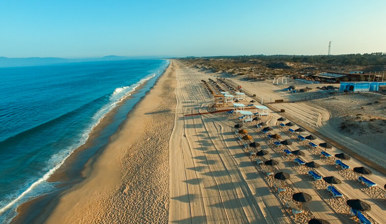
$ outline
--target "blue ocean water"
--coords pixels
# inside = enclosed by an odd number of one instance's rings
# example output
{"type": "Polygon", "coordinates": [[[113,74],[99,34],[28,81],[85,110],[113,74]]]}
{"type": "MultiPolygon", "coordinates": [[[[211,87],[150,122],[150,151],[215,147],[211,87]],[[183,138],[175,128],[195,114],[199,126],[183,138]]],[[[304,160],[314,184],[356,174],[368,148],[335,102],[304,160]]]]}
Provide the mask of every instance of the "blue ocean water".
{"type": "Polygon", "coordinates": [[[0,68],[0,216],[9,216],[9,212],[28,197],[35,196],[46,191],[49,184],[45,181],[77,147],[85,143],[93,127],[122,100],[129,95],[144,81],[156,79],[164,70],[169,62],[165,60],[121,60],[113,61],[83,62],[41,66],[4,68],[0,68]]]}

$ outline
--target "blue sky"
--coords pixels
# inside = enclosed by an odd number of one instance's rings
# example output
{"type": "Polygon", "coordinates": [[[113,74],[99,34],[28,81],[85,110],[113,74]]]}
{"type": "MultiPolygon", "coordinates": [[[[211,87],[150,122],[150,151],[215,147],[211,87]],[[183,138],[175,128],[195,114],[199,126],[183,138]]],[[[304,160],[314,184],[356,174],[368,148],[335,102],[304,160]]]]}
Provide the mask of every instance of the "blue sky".
{"type": "Polygon", "coordinates": [[[380,0],[311,0],[265,0],[241,0],[237,1],[219,0],[139,0],[135,1],[127,0],[41,0],[37,1],[25,0],[0,0],[0,56],[13,57],[49,57],[94,57],[107,55],[142,56],[188,56],[274,54],[327,54],[328,41],[332,40],[332,54],[357,53],[386,52],[386,0],[380,0]]]}

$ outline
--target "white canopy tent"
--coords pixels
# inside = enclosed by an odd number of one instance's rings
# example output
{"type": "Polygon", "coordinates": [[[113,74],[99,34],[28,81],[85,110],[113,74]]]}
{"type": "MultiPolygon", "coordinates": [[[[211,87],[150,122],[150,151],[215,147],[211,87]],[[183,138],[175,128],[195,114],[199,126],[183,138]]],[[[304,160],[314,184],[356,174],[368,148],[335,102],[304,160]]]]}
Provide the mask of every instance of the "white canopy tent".
{"type": "Polygon", "coordinates": [[[259,105],[254,105],[257,110],[258,108],[258,112],[259,116],[267,116],[269,115],[269,111],[268,107],[259,105]]]}
{"type": "Polygon", "coordinates": [[[245,107],[245,105],[241,103],[233,103],[233,106],[236,108],[240,108],[242,111],[245,107]]]}
{"type": "Polygon", "coordinates": [[[244,100],[245,98],[245,93],[240,92],[236,92],[236,99],[239,100],[244,100]]]}

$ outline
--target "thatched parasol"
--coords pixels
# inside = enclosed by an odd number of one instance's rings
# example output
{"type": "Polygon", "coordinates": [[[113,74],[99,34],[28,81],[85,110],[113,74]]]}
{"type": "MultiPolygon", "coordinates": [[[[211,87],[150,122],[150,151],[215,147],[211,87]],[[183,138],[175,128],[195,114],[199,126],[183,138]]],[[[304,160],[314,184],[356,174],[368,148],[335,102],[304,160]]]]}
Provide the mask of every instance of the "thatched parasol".
{"type": "Polygon", "coordinates": [[[311,140],[315,140],[316,139],[313,135],[309,135],[305,137],[306,139],[311,140]]]}
{"type": "Polygon", "coordinates": [[[259,156],[263,156],[268,154],[269,153],[265,150],[262,150],[258,151],[256,155],[259,156]]]}
{"type": "Polygon", "coordinates": [[[297,150],[290,152],[295,155],[302,156],[306,155],[300,150],[297,150]]]}
{"type": "Polygon", "coordinates": [[[283,117],[281,117],[277,120],[280,121],[285,121],[287,119],[283,117]]]}
{"type": "Polygon", "coordinates": [[[287,145],[292,145],[292,142],[288,139],[280,142],[282,143],[280,144],[287,145]]]}
{"type": "Polygon", "coordinates": [[[270,136],[270,138],[279,139],[282,137],[278,134],[273,134],[268,136],[270,136]]]}
{"type": "Polygon", "coordinates": [[[267,124],[264,122],[259,123],[258,125],[262,126],[266,126],[267,124]]]}
{"type": "Polygon", "coordinates": [[[239,133],[242,134],[247,134],[249,132],[247,130],[243,129],[239,130],[239,133]]]}
{"type": "Polygon", "coordinates": [[[335,154],[335,157],[345,160],[349,160],[351,157],[344,153],[338,153],[340,154],[335,154]]]}
{"type": "Polygon", "coordinates": [[[318,219],[314,218],[312,219],[307,223],[310,224],[331,224],[327,221],[322,219],[318,219]]]}
{"type": "Polygon", "coordinates": [[[329,143],[323,142],[325,143],[320,143],[319,146],[327,149],[331,149],[332,147],[329,143]]]}
{"type": "Polygon", "coordinates": [[[305,130],[301,128],[299,128],[294,131],[296,132],[304,132],[305,130]]]}
{"type": "Polygon", "coordinates": [[[265,163],[265,165],[274,166],[280,164],[275,160],[272,159],[270,160],[265,161],[264,165],[265,163]]]}
{"type": "Polygon", "coordinates": [[[256,148],[260,146],[260,144],[256,142],[253,142],[248,145],[251,147],[256,148]]]}
{"type": "Polygon", "coordinates": [[[240,128],[244,125],[242,124],[237,124],[233,127],[238,128],[240,128]]]}
{"type": "Polygon", "coordinates": [[[282,180],[286,180],[290,178],[290,174],[289,174],[285,172],[279,172],[275,174],[274,177],[275,179],[282,180]]]}
{"type": "Polygon", "coordinates": [[[333,176],[327,176],[329,177],[324,177],[323,180],[330,184],[340,184],[341,182],[341,180],[333,176]]]}
{"type": "Polygon", "coordinates": [[[363,211],[369,211],[371,208],[371,206],[365,202],[362,201],[358,199],[353,199],[351,200],[347,200],[347,205],[348,205],[352,208],[356,210],[363,211]]]}
{"type": "Polygon", "coordinates": [[[311,201],[312,198],[311,195],[308,194],[303,192],[301,192],[293,194],[293,200],[304,203],[305,202],[307,202],[311,201]]]}
{"type": "Polygon", "coordinates": [[[291,122],[289,122],[284,125],[288,126],[292,126],[295,125],[291,122]]]}
{"type": "Polygon", "coordinates": [[[259,117],[255,117],[251,120],[256,121],[260,120],[260,118],[259,117]]]}
{"type": "Polygon", "coordinates": [[[252,136],[248,135],[244,135],[242,138],[244,139],[242,140],[252,140],[253,139],[252,136]]]}
{"type": "Polygon", "coordinates": [[[313,168],[317,168],[321,166],[317,163],[313,161],[309,162],[305,164],[307,167],[313,168]]]}
{"type": "Polygon", "coordinates": [[[269,127],[265,127],[264,129],[263,127],[263,131],[271,131],[273,129],[269,127]]]}
{"type": "Polygon", "coordinates": [[[354,171],[355,172],[363,174],[370,174],[373,172],[367,168],[363,167],[356,167],[353,169],[354,171]]]}

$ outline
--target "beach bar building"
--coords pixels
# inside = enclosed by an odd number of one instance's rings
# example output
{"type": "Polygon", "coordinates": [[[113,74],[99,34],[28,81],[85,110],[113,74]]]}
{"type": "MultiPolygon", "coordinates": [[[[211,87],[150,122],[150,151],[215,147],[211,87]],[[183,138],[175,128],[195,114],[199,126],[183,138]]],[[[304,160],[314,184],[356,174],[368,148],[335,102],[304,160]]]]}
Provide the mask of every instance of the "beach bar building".
{"type": "Polygon", "coordinates": [[[339,91],[342,92],[363,92],[376,91],[380,91],[380,87],[382,86],[386,86],[386,82],[341,82],[339,91]]]}

